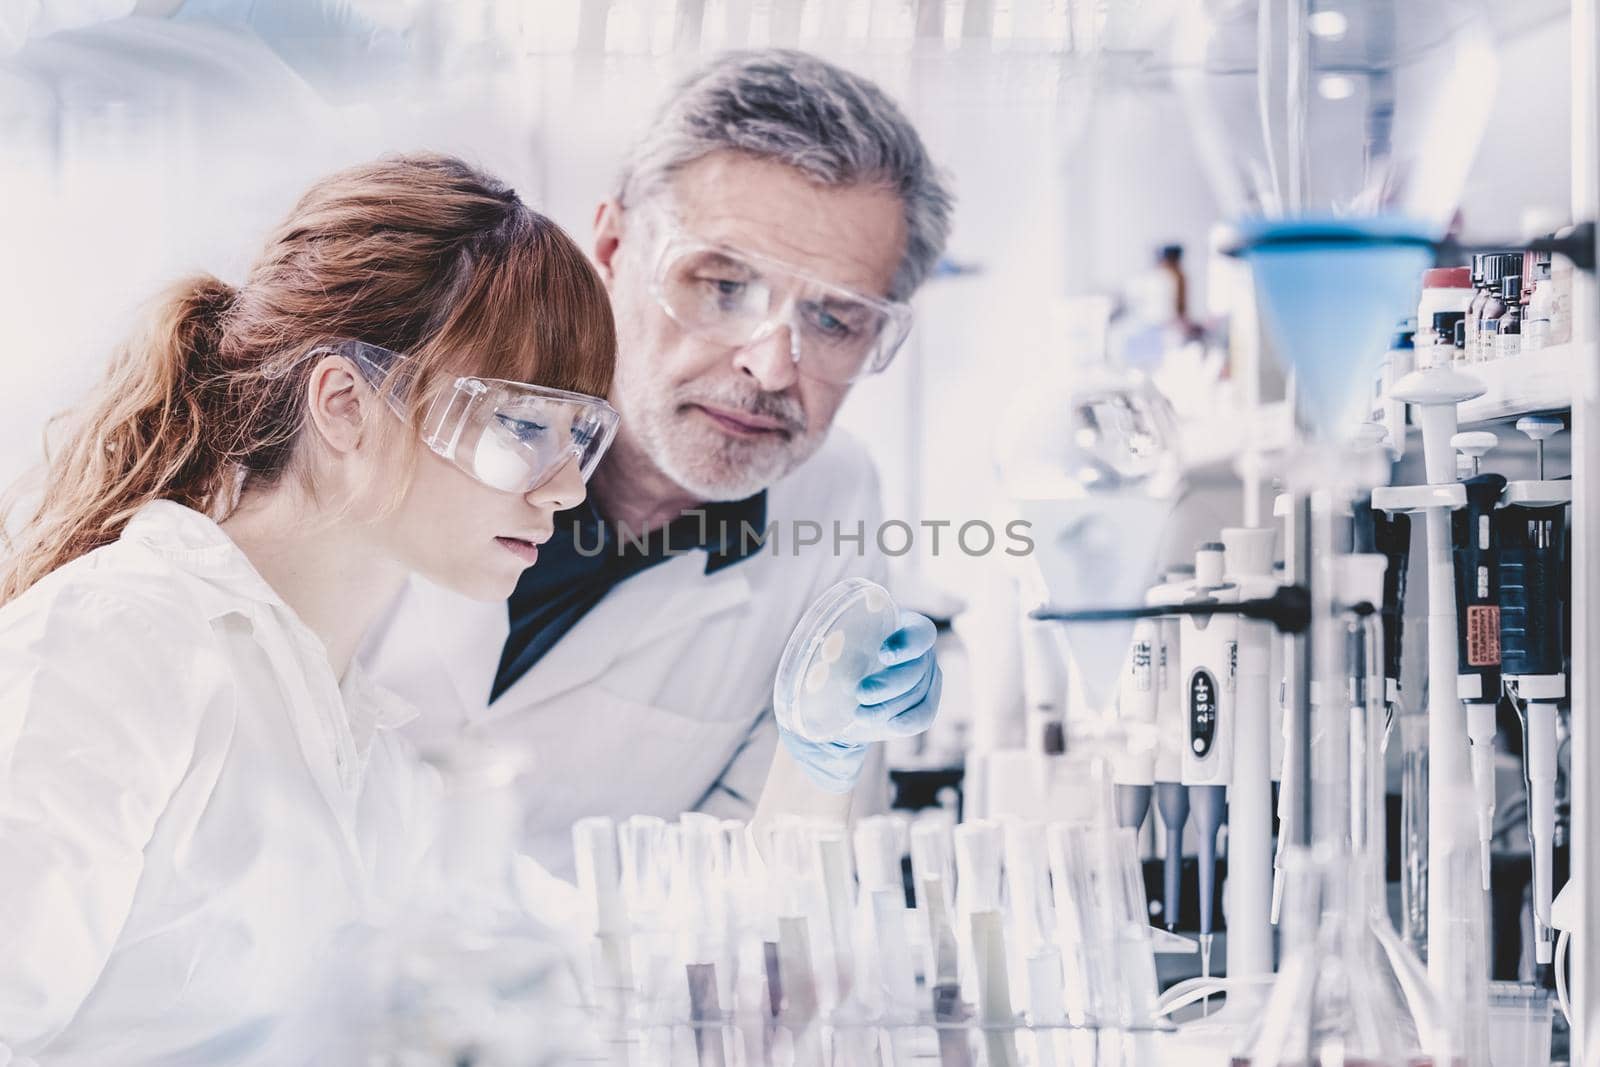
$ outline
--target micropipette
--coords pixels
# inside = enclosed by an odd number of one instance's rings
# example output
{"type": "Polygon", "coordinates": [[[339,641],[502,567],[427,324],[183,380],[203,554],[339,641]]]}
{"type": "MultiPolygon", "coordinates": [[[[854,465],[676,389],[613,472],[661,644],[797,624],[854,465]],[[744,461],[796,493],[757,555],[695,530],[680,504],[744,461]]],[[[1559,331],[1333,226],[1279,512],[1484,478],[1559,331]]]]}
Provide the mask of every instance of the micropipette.
{"type": "MultiPolygon", "coordinates": [[[[1182,783],[1183,754],[1186,748],[1186,723],[1184,694],[1181,682],[1180,649],[1181,626],[1176,616],[1158,618],[1157,674],[1158,678],[1157,723],[1159,734],[1153,773],[1156,801],[1164,832],[1163,891],[1163,923],[1169,932],[1177,928],[1181,885],[1183,831],[1189,815],[1188,793],[1182,783]]],[[[1193,566],[1169,569],[1164,583],[1152,589],[1147,601],[1156,605],[1170,605],[1186,599],[1193,585],[1193,566]]]]}
{"type": "MultiPolygon", "coordinates": [[[[1235,698],[1237,691],[1237,617],[1218,613],[1210,616],[1185,616],[1181,621],[1181,675],[1186,706],[1186,743],[1182,776],[1198,826],[1199,938],[1203,977],[1209,977],[1214,934],[1213,923],[1217,836],[1226,819],[1226,799],[1233,763],[1235,698]]],[[[1191,600],[1201,598],[1223,604],[1238,599],[1238,586],[1225,580],[1224,545],[1206,542],[1197,549],[1195,586],[1191,600]]]]}
{"type": "Polygon", "coordinates": [[[1500,545],[1502,673],[1507,689],[1524,717],[1524,747],[1530,840],[1533,854],[1533,911],[1536,963],[1543,966],[1553,961],[1552,905],[1555,814],[1557,711],[1566,691],[1563,650],[1563,593],[1562,556],[1567,506],[1571,498],[1571,481],[1546,481],[1544,465],[1544,440],[1563,429],[1563,422],[1557,417],[1531,416],[1519,420],[1516,427],[1536,441],[1538,448],[1538,480],[1507,483],[1503,507],[1495,517],[1500,545]]]}
{"type": "Polygon", "coordinates": [[[1158,646],[1160,642],[1160,620],[1143,619],[1136,622],[1119,692],[1118,713],[1128,732],[1126,749],[1113,756],[1112,765],[1116,814],[1119,825],[1137,830],[1144,822],[1150,806],[1154,781],[1155,757],[1154,749],[1159,685],[1158,646]]]}
{"type": "Polygon", "coordinates": [[[1494,760],[1495,710],[1501,695],[1500,602],[1498,551],[1495,544],[1493,515],[1507,482],[1501,475],[1477,473],[1482,455],[1495,445],[1495,435],[1488,433],[1455,434],[1451,443],[1471,458],[1473,475],[1464,482],[1468,504],[1452,515],[1452,538],[1456,572],[1458,655],[1458,696],[1466,703],[1471,775],[1475,800],[1483,890],[1489,890],[1495,801],[1494,760]]]}

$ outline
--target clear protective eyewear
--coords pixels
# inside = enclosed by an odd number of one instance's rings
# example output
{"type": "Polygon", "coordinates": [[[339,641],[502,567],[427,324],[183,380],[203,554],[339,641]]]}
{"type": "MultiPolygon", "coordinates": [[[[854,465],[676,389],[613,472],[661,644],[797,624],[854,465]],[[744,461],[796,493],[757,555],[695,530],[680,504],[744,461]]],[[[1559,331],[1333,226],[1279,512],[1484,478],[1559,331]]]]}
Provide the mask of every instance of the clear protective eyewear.
{"type": "MultiPolygon", "coordinates": [[[[440,389],[426,409],[418,429],[429,449],[484,485],[508,493],[524,494],[535,490],[574,461],[586,483],[614,438],[621,416],[605,400],[584,394],[498,379],[459,376],[451,387],[440,389]]],[[[348,358],[402,419],[410,418],[405,399],[411,380],[402,354],[360,341],[345,341],[317,349],[310,354],[328,353],[348,358]]]]}
{"type": "Polygon", "coordinates": [[[843,385],[886,369],[909,332],[912,318],[909,304],[881,300],[826,282],[773,259],[693,237],[674,224],[668,222],[653,276],[652,293],[661,307],[678,325],[707,340],[737,348],[761,341],[781,326],[789,327],[791,356],[800,374],[822,381],[843,385]]]}

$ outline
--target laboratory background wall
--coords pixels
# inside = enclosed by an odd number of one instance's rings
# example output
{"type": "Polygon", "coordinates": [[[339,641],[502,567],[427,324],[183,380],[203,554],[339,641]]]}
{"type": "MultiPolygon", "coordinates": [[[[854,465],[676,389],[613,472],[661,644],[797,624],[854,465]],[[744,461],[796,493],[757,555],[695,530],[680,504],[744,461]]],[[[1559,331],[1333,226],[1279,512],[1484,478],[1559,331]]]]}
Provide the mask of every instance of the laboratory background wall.
{"type": "MultiPolygon", "coordinates": [[[[995,474],[991,438],[1013,397],[1059,367],[1068,297],[1121,291],[1164,243],[1184,245],[1193,307],[1209,306],[1208,239],[1216,214],[1175,96],[1149,76],[1084,77],[1060,48],[1007,38],[1024,5],[996,2],[979,33],[960,0],[945,5],[940,41],[912,46],[914,5],[821,0],[792,6],[705,0],[697,44],[682,48],[670,2],[497,4],[480,1],[427,8],[429,23],[413,25],[417,4],[355,4],[370,15],[358,55],[342,50],[335,25],[324,39],[240,35],[179,11],[175,19],[119,19],[34,38],[0,63],[0,234],[0,352],[10,383],[0,394],[0,480],[9,485],[38,461],[47,417],[83,397],[142,302],[170,278],[200,269],[237,283],[267,230],[314,176],[382,152],[421,149],[459,153],[497,173],[573,233],[585,237],[621,155],[675,79],[726,45],[792,42],[875,77],[908,109],[960,196],[945,270],[919,294],[914,338],[888,373],[855,389],[840,423],[868,443],[881,471],[889,516],[910,521],[1009,517],[995,474]]],[[[1481,102],[1493,115],[1462,209],[1468,237],[1513,239],[1523,211],[1569,203],[1566,5],[1542,2],[1497,9],[1504,38],[1501,81],[1481,102]]],[[[898,564],[897,581],[923,599],[978,607],[1002,585],[996,564],[926,540],[898,564]]],[[[1226,462],[1208,467],[1169,534],[1166,558],[1175,560],[1240,512],[1235,480],[1226,462]]],[[[1200,402],[1226,406],[1236,394],[1222,388],[1200,402]]]]}

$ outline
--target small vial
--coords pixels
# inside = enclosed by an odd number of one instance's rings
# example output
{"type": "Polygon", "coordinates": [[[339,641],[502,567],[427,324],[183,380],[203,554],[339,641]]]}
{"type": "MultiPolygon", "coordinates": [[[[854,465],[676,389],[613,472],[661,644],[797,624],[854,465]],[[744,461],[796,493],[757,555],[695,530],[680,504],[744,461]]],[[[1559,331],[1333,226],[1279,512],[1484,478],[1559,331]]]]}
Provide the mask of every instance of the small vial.
{"type": "Polygon", "coordinates": [[[1522,311],[1521,303],[1522,275],[1511,275],[1503,279],[1502,298],[1505,308],[1498,325],[1495,354],[1496,358],[1512,358],[1522,354],[1522,338],[1521,333],[1522,311]]]}
{"type": "Polygon", "coordinates": [[[1555,288],[1552,278],[1551,253],[1534,253],[1532,276],[1524,290],[1529,294],[1526,299],[1522,325],[1522,350],[1524,354],[1538,351],[1550,344],[1551,323],[1555,302],[1555,288]]]}

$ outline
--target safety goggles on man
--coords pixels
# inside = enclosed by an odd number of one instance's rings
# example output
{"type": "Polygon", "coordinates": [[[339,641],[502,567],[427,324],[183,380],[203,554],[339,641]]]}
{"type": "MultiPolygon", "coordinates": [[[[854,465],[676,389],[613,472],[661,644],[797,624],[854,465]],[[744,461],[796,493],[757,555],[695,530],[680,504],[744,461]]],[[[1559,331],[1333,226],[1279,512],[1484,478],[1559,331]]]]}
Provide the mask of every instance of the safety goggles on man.
{"type": "Polygon", "coordinates": [[[780,326],[788,326],[791,356],[802,376],[843,385],[886,369],[910,329],[912,312],[907,304],[881,300],[828,283],[769,258],[695,238],[668,221],[653,276],[652,293],[665,312],[683,328],[712,342],[738,348],[764,340],[780,326]]]}
{"type": "MultiPolygon", "coordinates": [[[[583,394],[509,381],[459,376],[451,386],[437,391],[418,427],[428,448],[489,488],[522,495],[536,489],[573,461],[586,482],[614,438],[620,415],[604,400],[583,394]]],[[[401,418],[409,416],[405,399],[410,382],[402,354],[358,341],[347,341],[319,350],[349,358],[401,418]]]]}

